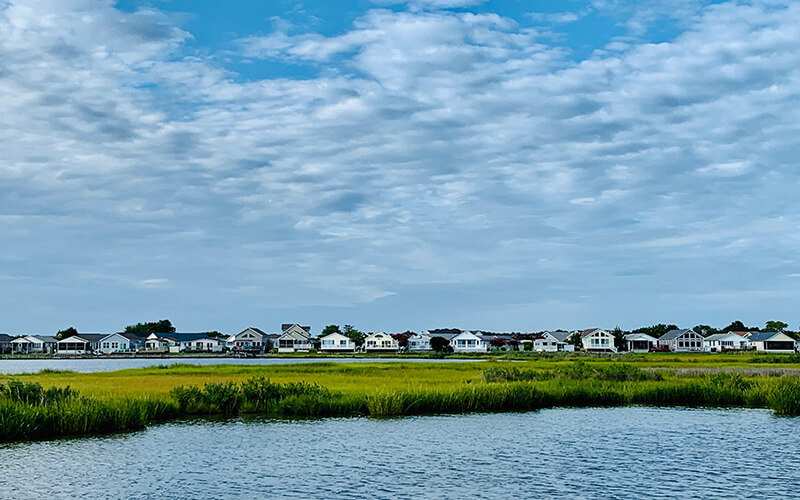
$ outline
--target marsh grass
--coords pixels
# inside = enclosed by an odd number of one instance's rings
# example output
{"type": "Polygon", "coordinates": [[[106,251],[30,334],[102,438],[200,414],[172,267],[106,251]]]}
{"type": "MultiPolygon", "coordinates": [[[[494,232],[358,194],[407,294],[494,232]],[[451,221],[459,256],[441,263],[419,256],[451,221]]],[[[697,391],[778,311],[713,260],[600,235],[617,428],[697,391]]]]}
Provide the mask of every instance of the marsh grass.
{"type": "Polygon", "coordinates": [[[177,417],[177,408],[172,402],[157,398],[145,398],[141,399],[121,398],[104,400],[82,397],[68,387],[44,389],[39,384],[11,381],[6,385],[0,385],[0,441],[41,440],[68,436],[100,434],[144,429],[150,423],[177,417]]]}
{"type": "Polygon", "coordinates": [[[773,386],[767,397],[769,407],[773,409],[777,415],[786,416],[800,416],[800,379],[794,378],[786,378],[781,380],[773,386]]]}
{"type": "MultiPolygon", "coordinates": [[[[251,414],[278,417],[366,416],[380,418],[413,415],[524,411],[553,407],[581,407],[635,405],[695,407],[747,407],[772,408],[777,415],[800,416],[800,379],[794,376],[764,377],[730,371],[741,368],[733,364],[712,370],[684,365],[681,370],[702,369],[689,376],[676,375],[678,370],[652,366],[643,362],[573,358],[555,361],[506,362],[502,361],[452,364],[398,363],[373,363],[353,365],[330,363],[255,366],[229,365],[202,367],[187,364],[98,374],[52,373],[25,375],[0,386],[0,441],[45,439],[141,429],[153,422],[196,415],[226,417],[251,414]],[[84,387],[92,388],[85,396],[84,387]]],[[[751,370],[763,369],[749,365],[751,370]]]]}

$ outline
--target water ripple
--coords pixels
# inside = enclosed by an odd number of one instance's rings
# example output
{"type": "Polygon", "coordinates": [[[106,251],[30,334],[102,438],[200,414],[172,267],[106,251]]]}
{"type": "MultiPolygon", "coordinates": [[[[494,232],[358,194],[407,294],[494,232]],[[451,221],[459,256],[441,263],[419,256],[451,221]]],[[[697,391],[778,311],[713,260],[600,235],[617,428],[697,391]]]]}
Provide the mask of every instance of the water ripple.
{"type": "Polygon", "coordinates": [[[198,421],[168,424],[122,436],[0,446],[0,498],[94,499],[99,498],[163,499],[294,498],[387,499],[418,498],[442,499],[571,498],[655,499],[793,498],[800,481],[800,437],[798,420],[777,418],[763,410],[661,409],[659,408],[554,409],[530,413],[426,417],[384,420],[336,419],[296,421],[236,420],[225,422],[198,421]]]}

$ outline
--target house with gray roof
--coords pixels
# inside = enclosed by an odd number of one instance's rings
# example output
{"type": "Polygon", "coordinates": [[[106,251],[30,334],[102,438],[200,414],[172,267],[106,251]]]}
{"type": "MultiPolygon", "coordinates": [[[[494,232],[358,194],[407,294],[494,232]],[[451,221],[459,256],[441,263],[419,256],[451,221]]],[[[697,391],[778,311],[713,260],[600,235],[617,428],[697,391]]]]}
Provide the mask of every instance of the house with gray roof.
{"type": "Polygon", "coordinates": [[[90,354],[99,350],[101,340],[109,335],[106,334],[78,334],[62,339],[57,342],[56,351],[56,355],[83,355],[90,354]]]}
{"type": "Polygon", "coordinates": [[[658,339],[658,346],[667,346],[671,352],[703,352],[703,337],[692,330],[686,329],[675,329],[666,333],[658,339]]]}
{"type": "Polygon", "coordinates": [[[257,353],[266,351],[272,348],[272,343],[268,335],[260,329],[253,327],[249,327],[244,330],[228,337],[226,342],[228,348],[235,352],[242,352],[257,353]]]}
{"type": "Polygon", "coordinates": [[[225,338],[212,337],[205,333],[169,333],[153,333],[148,336],[146,342],[146,350],[153,352],[170,352],[174,353],[183,352],[222,352],[226,343],[225,338]]]}
{"type": "Polygon", "coordinates": [[[567,342],[568,339],[571,334],[568,332],[556,332],[544,331],[533,336],[532,343],[532,350],[542,352],[551,352],[574,351],[574,346],[567,342]]]}
{"type": "Polygon", "coordinates": [[[12,349],[15,354],[43,354],[52,353],[56,350],[57,338],[50,336],[26,335],[12,340],[12,349]]]}
{"type": "Polygon", "coordinates": [[[749,339],[738,334],[729,332],[727,333],[718,333],[710,335],[704,338],[704,350],[708,352],[720,352],[730,350],[744,350],[749,349],[750,345],[749,339]]]}
{"type": "Polygon", "coordinates": [[[298,324],[282,324],[282,333],[278,339],[278,352],[284,353],[297,352],[309,352],[313,347],[311,339],[311,326],[302,326],[298,324]]]}
{"type": "Polygon", "coordinates": [[[649,352],[653,347],[657,345],[658,340],[656,338],[644,333],[633,333],[624,336],[626,347],[628,352],[640,353],[649,352]]]}
{"type": "Polygon", "coordinates": [[[756,332],[752,332],[748,339],[750,345],[754,346],[756,351],[771,353],[791,353],[795,352],[795,340],[782,332],[766,331],[760,331],[756,332]]]}

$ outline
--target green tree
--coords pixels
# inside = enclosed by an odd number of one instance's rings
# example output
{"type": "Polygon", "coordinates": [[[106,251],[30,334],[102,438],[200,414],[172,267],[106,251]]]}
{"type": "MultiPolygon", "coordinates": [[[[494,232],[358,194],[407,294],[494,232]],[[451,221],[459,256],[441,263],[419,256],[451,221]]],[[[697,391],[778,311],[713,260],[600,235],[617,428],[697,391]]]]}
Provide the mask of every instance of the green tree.
{"type": "Polygon", "coordinates": [[[614,330],[611,332],[614,337],[615,346],[619,351],[625,347],[625,332],[621,330],[619,326],[616,326],[614,330]]]}
{"type": "Polygon", "coordinates": [[[447,339],[443,337],[437,336],[432,336],[430,340],[430,345],[432,349],[436,352],[452,352],[452,347],[447,339]]]}
{"type": "Polygon", "coordinates": [[[125,332],[128,333],[147,334],[158,333],[173,333],[177,330],[175,328],[168,319],[166,319],[156,322],[138,323],[134,325],[129,325],[125,327],[125,332]]]}
{"type": "Polygon", "coordinates": [[[767,321],[765,326],[765,330],[768,331],[782,332],[786,330],[790,326],[786,323],[781,321],[767,321]]]}
{"type": "Polygon", "coordinates": [[[355,344],[358,347],[362,346],[366,337],[366,334],[354,328],[353,325],[345,325],[341,332],[344,335],[351,339],[355,344]]]}
{"type": "Polygon", "coordinates": [[[742,322],[737,320],[732,322],[732,323],[721,330],[722,333],[726,333],[734,331],[755,331],[759,329],[756,327],[749,327],[745,326],[742,322]]]}
{"type": "Polygon", "coordinates": [[[567,342],[571,344],[575,347],[576,350],[582,348],[582,341],[580,333],[576,332],[575,331],[567,340],[567,342]]]}
{"type": "Polygon", "coordinates": [[[714,334],[719,333],[719,330],[715,328],[708,325],[698,325],[693,328],[694,332],[704,337],[714,334]]]}
{"type": "Polygon", "coordinates": [[[643,333],[651,336],[657,338],[659,338],[669,331],[678,329],[678,326],[671,324],[659,324],[650,326],[646,327],[642,327],[632,331],[635,333],[643,333]]]}
{"type": "Polygon", "coordinates": [[[412,335],[414,335],[414,332],[408,331],[404,332],[395,334],[391,334],[391,337],[398,343],[398,347],[403,350],[407,350],[409,346],[409,340],[412,335]]]}
{"type": "Polygon", "coordinates": [[[70,337],[78,335],[78,331],[73,327],[70,327],[63,330],[58,331],[56,335],[55,336],[58,340],[62,340],[70,337]]]}
{"type": "Polygon", "coordinates": [[[334,333],[341,333],[341,331],[339,325],[330,324],[332,325],[327,325],[322,331],[320,335],[321,336],[325,336],[334,333]]]}

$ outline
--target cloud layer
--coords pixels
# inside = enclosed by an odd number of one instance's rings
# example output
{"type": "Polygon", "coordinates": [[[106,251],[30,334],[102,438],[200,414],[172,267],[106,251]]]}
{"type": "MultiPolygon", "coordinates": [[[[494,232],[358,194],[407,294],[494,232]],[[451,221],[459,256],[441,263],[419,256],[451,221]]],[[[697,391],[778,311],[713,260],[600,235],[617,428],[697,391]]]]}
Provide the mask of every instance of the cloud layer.
{"type": "MultiPolygon", "coordinates": [[[[314,67],[315,77],[301,79],[287,75],[245,80],[226,68],[219,54],[199,55],[186,46],[192,36],[167,14],[149,7],[130,13],[101,0],[0,1],[0,232],[4,249],[0,258],[0,330],[47,330],[75,321],[84,329],[114,329],[131,322],[169,316],[179,327],[234,330],[252,323],[269,329],[284,321],[361,323],[366,328],[400,329],[445,326],[524,330],[669,321],[689,325],[736,319],[760,323],[773,317],[793,322],[799,245],[796,202],[800,73],[800,7],[792,2],[681,3],[678,35],[666,42],[648,43],[646,29],[665,4],[653,3],[625,14],[630,35],[598,47],[590,57],[576,62],[554,34],[563,17],[547,28],[493,13],[463,10],[476,2],[417,2],[404,9],[375,8],[363,13],[346,32],[333,35],[287,29],[230,41],[236,58],[314,67]]],[[[626,12],[620,2],[593,2],[592,8],[626,12]]]]}

